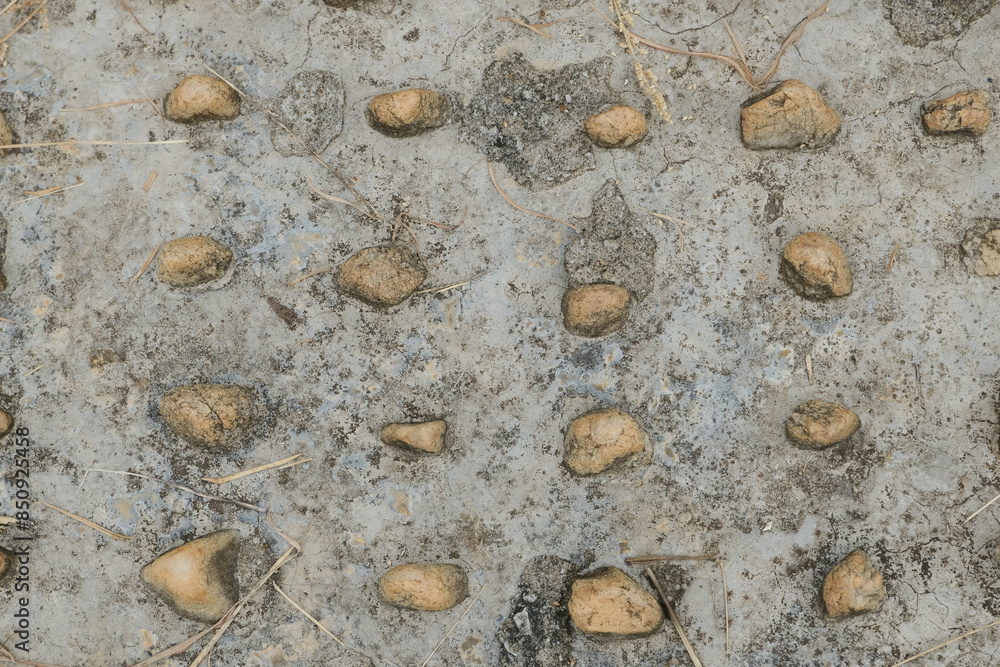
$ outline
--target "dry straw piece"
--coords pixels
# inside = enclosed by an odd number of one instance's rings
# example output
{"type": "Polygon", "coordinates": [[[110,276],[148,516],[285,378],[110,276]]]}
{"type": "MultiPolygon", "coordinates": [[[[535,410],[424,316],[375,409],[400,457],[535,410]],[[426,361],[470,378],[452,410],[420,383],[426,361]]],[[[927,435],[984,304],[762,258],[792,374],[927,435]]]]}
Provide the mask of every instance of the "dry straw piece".
{"type": "Polygon", "coordinates": [[[491,164],[487,162],[488,169],[490,177],[495,187],[505,200],[515,208],[525,213],[538,217],[559,222],[569,227],[575,231],[582,232],[579,228],[564,220],[551,216],[530,210],[517,204],[502,190],[497,181],[491,164]]]}
{"type": "Polygon", "coordinates": [[[202,481],[211,482],[220,485],[247,476],[272,469],[281,469],[305,463],[312,460],[311,458],[298,460],[304,455],[300,453],[283,459],[242,471],[218,478],[214,478],[202,477],[202,481]]]}
{"type": "Polygon", "coordinates": [[[39,502],[43,505],[59,512],[66,516],[78,521],[91,528],[117,541],[123,541],[131,540],[132,537],[112,531],[92,521],[81,516],[40,500],[39,502]]]}

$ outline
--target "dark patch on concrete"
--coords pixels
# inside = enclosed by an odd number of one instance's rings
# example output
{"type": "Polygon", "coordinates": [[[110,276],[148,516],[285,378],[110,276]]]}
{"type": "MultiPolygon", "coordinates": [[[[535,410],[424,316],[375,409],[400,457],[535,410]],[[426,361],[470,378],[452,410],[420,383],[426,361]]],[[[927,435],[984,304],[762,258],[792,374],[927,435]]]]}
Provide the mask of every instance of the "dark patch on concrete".
{"type": "Polygon", "coordinates": [[[897,31],[903,43],[912,46],[926,46],[929,42],[962,35],[974,22],[987,14],[996,4],[998,0],[883,0],[883,5],[889,13],[889,19],[897,31]]]}
{"type": "Polygon", "coordinates": [[[534,667],[540,665],[569,665],[573,662],[570,644],[572,629],[567,606],[572,582],[579,572],[579,567],[570,562],[557,557],[548,555],[533,558],[522,571],[516,595],[512,598],[508,617],[504,621],[498,633],[498,639],[502,646],[499,663],[501,667],[534,667]]]}
{"type": "MultiPolygon", "coordinates": [[[[275,113],[314,151],[320,153],[340,134],[343,124],[344,88],[338,75],[322,70],[315,70],[298,73],[285,85],[280,98],[273,104],[275,113]]],[[[271,140],[276,151],[284,157],[309,155],[307,151],[282,128],[275,126],[271,132],[271,140]]]]}

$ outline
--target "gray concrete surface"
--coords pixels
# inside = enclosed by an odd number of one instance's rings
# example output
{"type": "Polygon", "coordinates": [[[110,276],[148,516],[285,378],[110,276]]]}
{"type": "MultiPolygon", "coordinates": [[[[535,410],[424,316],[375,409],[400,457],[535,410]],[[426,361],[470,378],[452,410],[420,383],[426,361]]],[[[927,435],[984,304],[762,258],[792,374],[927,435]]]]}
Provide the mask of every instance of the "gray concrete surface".
{"type": "MultiPolygon", "coordinates": [[[[0,158],[7,290],[0,294],[0,324],[0,400],[31,433],[31,498],[71,510],[135,539],[116,543],[35,502],[29,533],[8,526],[0,542],[31,534],[31,653],[19,657],[62,665],[128,665],[198,632],[140,586],[140,567],[178,542],[221,528],[238,528],[246,539],[238,573],[245,591],[287,546],[258,514],[137,478],[84,471],[96,467],[137,472],[209,489],[200,481],[300,452],[314,459],[308,465],[248,477],[213,491],[267,507],[276,524],[295,537],[308,529],[302,554],[279,572],[278,583],[350,647],[339,647],[267,587],[240,614],[213,654],[212,665],[420,665],[465,609],[421,615],[378,602],[377,579],[391,564],[428,559],[462,563],[479,598],[428,665],[496,665],[512,659],[497,633],[524,599],[520,576],[530,559],[547,554],[583,568],[617,564],[642,580],[625,555],[719,552],[727,565],[731,646],[726,652],[720,572],[711,562],[666,568],[680,615],[704,665],[888,665],[1000,615],[995,508],[962,525],[963,519],[1000,491],[997,463],[998,282],[968,274],[958,252],[965,230],[1000,212],[1000,127],[977,139],[926,136],[919,124],[919,104],[967,88],[982,88],[998,112],[1000,10],[989,2],[965,17],[920,16],[912,2],[833,3],[785,56],[777,78],[796,78],[818,89],[843,118],[839,137],[825,150],[751,152],[739,140],[738,110],[753,91],[721,63],[648,53],[675,122],[654,117],[614,33],[586,3],[548,1],[423,3],[361,0],[347,10],[308,1],[194,3],[135,0],[130,5],[150,35],[119,4],[49,0],[47,11],[11,38],[0,86],[0,107],[19,141],[188,139],[181,145],[52,147],[23,150],[0,158]],[[572,337],[560,324],[559,301],[569,281],[562,257],[578,234],[565,225],[519,213],[498,195],[482,162],[488,133],[523,129],[482,80],[491,63],[524,55],[526,80],[543,83],[534,107],[525,100],[526,168],[494,163],[500,184],[517,203],[586,227],[595,195],[611,179],[637,231],[657,245],[645,296],[622,331],[599,341],[572,337]],[[323,167],[288,144],[267,116],[249,106],[235,122],[184,126],[167,122],[147,103],[65,114],[61,110],[150,96],[159,102],[185,74],[204,74],[207,63],[271,110],[328,125],[302,133],[387,219],[379,223],[311,193],[306,178],[331,195],[352,198],[323,167]],[[330,272],[287,286],[296,276],[338,264],[360,248],[389,241],[397,212],[457,223],[468,206],[467,219],[455,232],[413,223],[434,287],[482,276],[466,285],[381,312],[335,293],[330,272]],[[154,407],[167,390],[196,380],[254,385],[266,398],[272,419],[252,445],[220,457],[198,451],[168,434],[154,407]],[[564,428],[575,415],[603,405],[624,408],[651,432],[653,446],[626,469],[580,480],[560,466],[564,428]],[[780,250],[791,237],[814,229],[839,239],[855,272],[855,292],[836,302],[807,303],[778,280],[780,250]],[[212,289],[170,290],[150,270],[128,291],[125,286],[161,240],[204,233],[228,244],[237,256],[231,278],[212,289]],[[886,577],[889,599],[878,613],[834,623],[823,616],[816,595],[826,570],[855,547],[867,550],[886,577]],[[406,140],[384,137],[367,126],[363,108],[373,95],[409,86],[434,87],[456,100],[455,117],[439,130],[406,140]],[[849,444],[815,454],[793,449],[782,431],[789,410],[810,397],[839,402],[861,414],[862,432],[849,444]],[[611,152],[581,143],[584,106],[626,102],[648,111],[650,135],[633,149],[611,152]],[[441,416],[450,423],[448,453],[420,460],[386,449],[377,439],[384,423],[441,416]],[[281,97],[337,76],[313,108],[281,97]],[[267,296],[295,309],[306,322],[290,331],[265,302],[267,296]],[[642,213],[641,208],[689,220],[682,252],[675,228],[642,213]],[[557,23],[545,39],[498,16],[557,23]],[[84,186],[25,203],[22,192],[78,183],[84,186]],[[583,67],[601,76],[570,78],[583,67]]],[[[763,71],[794,24],[814,9],[814,2],[636,2],[636,32],[678,47],[729,53],[726,18],[757,71],[763,71]]],[[[672,627],[646,639],[599,645],[572,631],[566,641],[579,667],[689,664],[672,627]]],[[[994,629],[949,646],[921,664],[998,665],[994,629]]],[[[0,465],[0,514],[12,515],[14,446],[8,438],[0,465]]],[[[0,633],[13,627],[17,598],[7,583],[0,592],[0,633]]],[[[25,7],[0,18],[5,34],[32,10],[25,7]]],[[[192,652],[164,664],[189,664],[192,652]]]]}

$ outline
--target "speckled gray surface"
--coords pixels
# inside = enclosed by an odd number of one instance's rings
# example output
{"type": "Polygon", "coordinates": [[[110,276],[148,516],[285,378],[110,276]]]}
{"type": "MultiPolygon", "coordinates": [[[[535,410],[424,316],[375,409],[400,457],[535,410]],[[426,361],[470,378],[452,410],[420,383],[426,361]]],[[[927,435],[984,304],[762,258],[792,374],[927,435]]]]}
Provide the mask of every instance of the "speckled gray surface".
{"type": "MultiPolygon", "coordinates": [[[[146,33],[120,5],[49,0],[45,27],[36,18],[12,38],[0,85],[0,106],[19,141],[188,139],[182,145],[53,147],[24,150],[0,158],[7,287],[1,299],[0,358],[0,401],[31,434],[31,497],[73,511],[135,538],[116,543],[35,502],[30,533],[6,527],[0,545],[31,533],[31,653],[18,656],[61,665],[128,665],[200,631],[140,587],[140,567],[184,539],[233,527],[246,537],[238,572],[245,591],[287,546],[259,515],[143,479],[84,471],[96,467],[145,473],[259,504],[293,537],[308,529],[302,554],[283,568],[276,581],[350,648],[332,642],[267,586],[244,609],[214,651],[212,665],[420,665],[466,608],[420,615],[379,603],[376,580],[393,563],[433,559],[464,564],[479,598],[427,665],[500,665],[523,570],[536,556],[553,556],[583,569],[618,564],[642,582],[642,569],[622,563],[627,554],[720,552],[730,588],[730,650],[726,652],[720,572],[712,563],[684,563],[678,610],[704,665],[887,665],[1000,615],[995,508],[962,525],[964,518],[997,493],[998,279],[969,275],[958,250],[965,231],[1000,211],[1000,127],[976,139],[926,136],[917,116],[922,102],[969,88],[983,89],[998,112],[1000,9],[920,31],[907,3],[833,3],[787,54],[777,75],[815,86],[843,118],[834,144],[818,151],[748,151],[739,140],[738,111],[752,91],[721,63],[648,53],[675,122],[655,118],[612,31],[586,3],[535,0],[434,3],[363,0],[345,10],[314,2],[130,2],[146,33]],[[524,206],[585,226],[595,196],[611,179],[643,238],[656,242],[646,295],[620,332],[598,341],[573,337],[561,325],[559,299],[569,283],[563,253],[577,234],[567,226],[519,213],[498,196],[475,145],[506,122],[516,139],[519,121],[500,104],[482,106],[484,71],[518,53],[547,80],[569,65],[606,68],[608,97],[649,111],[650,135],[628,151],[577,151],[582,130],[531,117],[544,142],[571,141],[572,164],[514,174],[495,162],[498,183],[524,206]],[[267,116],[248,105],[234,123],[169,124],[147,102],[83,112],[62,110],[150,96],[160,101],[185,74],[203,74],[207,63],[278,115],[313,114],[330,125],[306,137],[386,219],[380,223],[312,193],[306,179],[331,195],[352,198],[322,166],[287,143],[267,116]],[[378,311],[336,293],[331,272],[288,283],[390,238],[398,212],[455,224],[469,207],[463,226],[453,232],[413,222],[433,287],[478,278],[448,292],[419,294],[395,308],[378,311]],[[213,457],[170,436],[154,407],[166,391],[190,382],[236,382],[258,388],[271,412],[252,445],[213,457]],[[651,434],[652,447],[629,467],[590,478],[573,478],[561,465],[563,430],[574,416],[603,405],[628,410],[651,434]],[[781,249],[793,236],[814,229],[840,241],[855,273],[854,293],[834,302],[805,302],[777,278],[781,249]],[[182,291],[156,282],[154,265],[129,290],[126,285],[161,240],[207,234],[234,249],[234,270],[222,284],[182,291]],[[364,106],[373,95],[411,85],[439,89],[457,102],[455,118],[439,130],[408,139],[386,138],[365,124],[364,106]],[[822,614],[816,594],[827,569],[856,547],[865,549],[885,575],[889,599],[878,613],[833,623],[822,614]],[[836,401],[860,413],[863,429],[850,443],[814,454],[794,449],[782,431],[789,410],[810,397],[836,401]],[[377,438],[384,423],[441,416],[449,421],[449,448],[442,456],[418,458],[388,449],[377,438]],[[312,462],[215,487],[199,481],[301,452],[312,462]],[[313,105],[282,101],[283,92],[340,80],[313,105]],[[290,330],[265,301],[269,297],[295,309],[305,322],[290,330]],[[682,251],[676,229],[641,209],[688,219],[682,251]],[[551,41],[497,17],[548,23],[551,41]],[[27,202],[23,192],[80,183],[81,187],[27,202]],[[572,174],[563,182],[525,182],[529,174],[572,174]]],[[[724,17],[741,38],[749,61],[760,72],[812,2],[679,2],[634,2],[636,32],[681,48],[730,52],[724,17]]],[[[567,646],[580,667],[688,664],[675,632],[667,626],[647,639],[600,645],[572,631],[567,646]]],[[[941,650],[922,664],[996,665],[994,629],[941,650]]],[[[0,462],[0,515],[13,514],[15,446],[8,438],[0,462]]],[[[8,582],[0,592],[0,634],[13,629],[17,600],[8,582]]],[[[564,123],[578,123],[572,92],[561,92],[564,123]]],[[[0,16],[5,35],[32,9],[0,16]]],[[[532,156],[559,156],[557,144],[529,146],[532,156]]],[[[189,664],[192,652],[164,664],[189,664]]]]}

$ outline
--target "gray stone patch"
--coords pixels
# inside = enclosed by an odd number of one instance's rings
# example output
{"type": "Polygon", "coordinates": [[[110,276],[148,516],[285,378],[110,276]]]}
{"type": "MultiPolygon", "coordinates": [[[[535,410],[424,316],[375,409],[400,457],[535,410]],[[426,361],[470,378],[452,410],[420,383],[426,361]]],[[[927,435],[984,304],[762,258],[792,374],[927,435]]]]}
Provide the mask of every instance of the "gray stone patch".
{"type": "Polygon", "coordinates": [[[912,46],[925,46],[931,42],[947,38],[960,36],[977,20],[986,15],[995,5],[998,0],[883,0],[883,6],[889,11],[889,20],[896,29],[903,43],[912,46]]]}
{"type": "Polygon", "coordinates": [[[973,274],[981,276],[993,276],[1000,275],[1000,220],[984,219],[979,221],[980,226],[966,231],[960,246],[962,258],[968,271],[973,274]]]}
{"type": "MultiPolygon", "coordinates": [[[[344,88],[338,75],[322,70],[299,72],[286,84],[276,105],[275,112],[315,153],[321,153],[342,130],[343,122],[344,88]]],[[[271,132],[271,140],[276,151],[284,157],[309,155],[307,151],[282,128],[275,126],[271,132]]]]}
{"type": "Polygon", "coordinates": [[[499,630],[498,638],[503,648],[499,663],[501,667],[533,667],[537,665],[570,665],[572,661],[571,638],[572,626],[567,607],[571,583],[579,571],[579,566],[550,554],[531,559],[522,572],[517,592],[511,601],[510,612],[499,630]]]}

